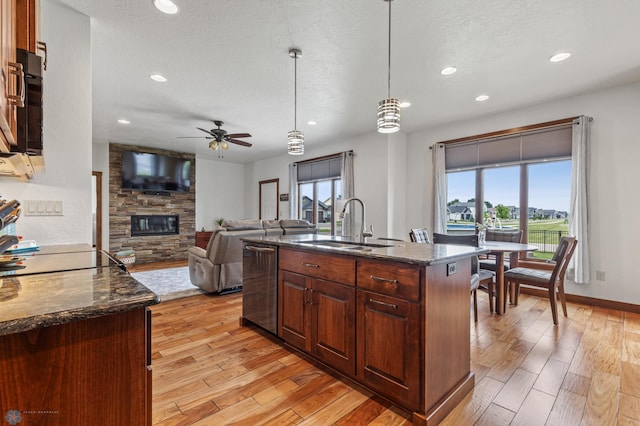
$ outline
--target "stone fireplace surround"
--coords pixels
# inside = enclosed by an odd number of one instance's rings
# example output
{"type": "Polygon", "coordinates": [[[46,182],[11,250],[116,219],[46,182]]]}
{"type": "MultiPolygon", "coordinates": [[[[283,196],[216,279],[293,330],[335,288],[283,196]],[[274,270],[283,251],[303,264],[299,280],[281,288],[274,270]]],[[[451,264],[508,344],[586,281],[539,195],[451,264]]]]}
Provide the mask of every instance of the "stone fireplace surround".
{"type": "Polygon", "coordinates": [[[109,148],[109,252],[114,253],[124,250],[135,250],[136,263],[147,263],[163,260],[186,260],[188,249],[195,245],[195,155],[191,154],[138,146],[110,143],[109,148]],[[191,160],[193,165],[191,169],[191,190],[187,193],[169,193],[169,195],[152,195],[139,191],[121,188],[121,152],[125,150],[170,155],[191,160]],[[149,235],[131,236],[131,216],[137,215],[172,215],[179,216],[179,233],[168,235],[149,235]]]}

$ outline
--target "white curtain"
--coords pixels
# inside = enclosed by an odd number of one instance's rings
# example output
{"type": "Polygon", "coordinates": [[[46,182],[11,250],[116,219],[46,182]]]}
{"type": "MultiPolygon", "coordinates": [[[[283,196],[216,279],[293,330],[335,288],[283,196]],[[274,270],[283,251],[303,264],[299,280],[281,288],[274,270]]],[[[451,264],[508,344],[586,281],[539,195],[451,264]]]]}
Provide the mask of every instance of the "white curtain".
{"type": "MultiPolygon", "coordinates": [[[[348,151],[341,154],[342,159],[341,166],[341,175],[342,193],[343,201],[354,196],[354,174],[353,159],[355,155],[352,151],[348,151]]],[[[354,216],[347,212],[342,220],[342,235],[352,235],[352,230],[355,229],[355,220],[354,216]]],[[[340,214],[337,210],[335,214],[340,214]]]]}
{"type": "Polygon", "coordinates": [[[298,169],[296,163],[291,163],[289,166],[289,186],[290,184],[289,193],[289,218],[294,219],[298,219],[298,175],[297,173],[298,169]]]}
{"type": "Polygon", "coordinates": [[[445,234],[447,221],[446,215],[447,203],[447,183],[445,163],[445,148],[443,144],[437,144],[432,146],[432,163],[434,188],[433,189],[433,227],[432,232],[445,234]]]}
{"type": "Polygon", "coordinates": [[[573,121],[572,142],[572,169],[569,226],[569,234],[576,237],[578,241],[574,254],[567,271],[568,277],[577,283],[588,283],[590,279],[590,269],[588,235],[588,162],[589,128],[590,117],[582,116],[573,121]]]}

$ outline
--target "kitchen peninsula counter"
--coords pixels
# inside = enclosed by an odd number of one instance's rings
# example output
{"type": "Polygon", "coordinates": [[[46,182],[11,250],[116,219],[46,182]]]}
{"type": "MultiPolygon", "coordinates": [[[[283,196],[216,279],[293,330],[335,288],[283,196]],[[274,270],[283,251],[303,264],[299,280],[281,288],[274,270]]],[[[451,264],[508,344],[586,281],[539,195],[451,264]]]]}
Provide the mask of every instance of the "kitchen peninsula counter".
{"type": "MultiPolygon", "coordinates": [[[[318,235],[244,237],[247,251],[260,252],[265,245],[277,249],[277,335],[288,345],[309,355],[318,361],[412,413],[414,425],[438,425],[474,386],[474,375],[470,370],[470,290],[471,258],[488,250],[466,246],[422,244],[399,241],[368,239],[363,243],[348,239],[318,235]]],[[[257,255],[255,262],[258,266],[267,260],[257,255]]],[[[243,317],[241,323],[251,322],[243,317]]]]}
{"type": "Polygon", "coordinates": [[[246,241],[270,244],[282,247],[286,247],[345,255],[355,255],[360,257],[383,260],[388,260],[423,266],[439,264],[469,257],[472,255],[487,254],[489,250],[470,246],[434,244],[420,244],[402,241],[368,238],[362,248],[354,249],[359,244],[358,240],[342,237],[307,234],[283,236],[248,237],[242,239],[246,241]],[[332,243],[341,241],[345,243],[343,248],[327,245],[323,245],[322,242],[332,243]],[[354,244],[350,248],[349,244],[354,244]]]}
{"type": "Polygon", "coordinates": [[[31,254],[15,254],[24,260],[0,268],[0,413],[18,412],[25,424],[151,424],[151,361],[150,352],[151,316],[148,307],[159,302],[157,295],[131,277],[123,266],[104,252],[97,252],[87,245],[46,246],[31,254]]]}

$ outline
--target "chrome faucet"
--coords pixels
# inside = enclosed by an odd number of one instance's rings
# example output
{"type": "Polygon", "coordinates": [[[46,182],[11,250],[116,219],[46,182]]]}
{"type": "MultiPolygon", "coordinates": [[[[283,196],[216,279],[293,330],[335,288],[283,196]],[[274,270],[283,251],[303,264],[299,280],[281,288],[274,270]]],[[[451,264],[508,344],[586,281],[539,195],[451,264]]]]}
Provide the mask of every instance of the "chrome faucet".
{"type": "Polygon", "coordinates": [[[362,208],[362,215],[361,220],[362,226],[362,230],[360,234],[360,243],[364,243],[366,237],[373,237],[373,225],[371,225],[369,230],[367,230],[365,219],[365,206],[364,202],[360,199],[355,197],[351,197],[346,200],[343,208],[339,216],[342,220],[344,218],[345,212],[347,208],[349,203],[353,201],[356,201],[360,203],[362,208]]]}

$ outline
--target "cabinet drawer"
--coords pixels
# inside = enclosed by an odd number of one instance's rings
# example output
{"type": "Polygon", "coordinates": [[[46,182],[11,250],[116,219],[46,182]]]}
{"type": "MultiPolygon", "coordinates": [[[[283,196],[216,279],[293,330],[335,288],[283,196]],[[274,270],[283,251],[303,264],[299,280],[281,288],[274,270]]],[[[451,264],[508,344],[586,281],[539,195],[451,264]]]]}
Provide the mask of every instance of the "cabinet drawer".
{"type": "Polygon", "coordinates": [[[279,268],[282,269],[300,273],[304,275],[328,280],[354,286],[355,284],[355,259],[309,252],[305,252],[282,248],[279,251],[279,268]]]}
{"type": "Polygon", "coordinates": [[[420,268],[401,263],[362,260],[358,261],[357,270],[357,287],[367,289],[380,293],[415,301],[419,301],[420,291],[420,268]]]}

